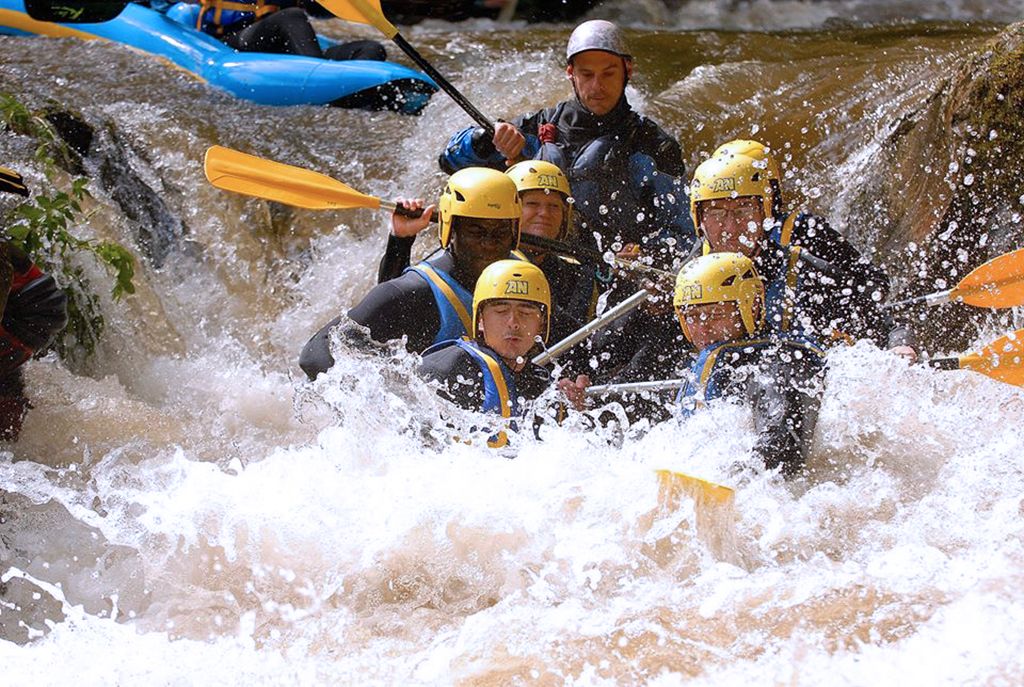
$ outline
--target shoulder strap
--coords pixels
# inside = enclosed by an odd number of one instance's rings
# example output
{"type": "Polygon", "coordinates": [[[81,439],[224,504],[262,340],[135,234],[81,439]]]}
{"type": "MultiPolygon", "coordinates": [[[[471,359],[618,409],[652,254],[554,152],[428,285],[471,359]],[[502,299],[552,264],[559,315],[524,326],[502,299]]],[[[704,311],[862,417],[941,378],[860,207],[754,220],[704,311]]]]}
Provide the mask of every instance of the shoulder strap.
{"type": "Polygon", "coordinates": [[[472,333],[472,320],[465,306],[448,283],[443,278],[433,266],[426,262],[422,262],[417,265],[411,267],[410,269],[416,272],[428,280],[443,294],[459,317],[467,333],[472,333]]]}
{"type": "MultiPolygon", "coordinates": [[[[501,365],[494,357],[481,350],[467,340],[463,342],[461,347],[465,350],[479,362],[486,366],[497,391],[500,413],[503,418],[510,418],[512,413],[512,401],[501,365]]],[[[491,448],[500,448],[506,446],[509,442],[507,431],[501,430],[491,437],[486,444],[491,448]]]]}

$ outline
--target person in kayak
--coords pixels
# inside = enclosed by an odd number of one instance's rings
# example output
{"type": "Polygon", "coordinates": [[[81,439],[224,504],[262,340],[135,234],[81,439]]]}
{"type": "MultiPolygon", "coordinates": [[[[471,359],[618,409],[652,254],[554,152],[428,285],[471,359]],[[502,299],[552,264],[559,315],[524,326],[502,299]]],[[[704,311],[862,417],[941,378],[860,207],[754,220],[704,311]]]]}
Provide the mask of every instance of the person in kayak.
{"type": "Polygon", "coordinates": [[[449,172],[471,165],[485,165],[500,169],[522,158],[547,160],[559,166],[568,176],[579,221],[579,237],[588,247],[614,251],[624,258],[635,258],[642,253],[644,260],[675,267],[697,239],[686,207],[685,168],[679,143],[653,121],[634,112],[624,91],[635,65],[619,27],[605,20],[591,20],[578,25],[569,38],[566,53],[566,73],[573,85],[575,97],[538,112],[496,124],[493,137],[488,137],[482,128],[467,127],[453,134],[439,158],[440,169],[449,172]]]}
{"type": "MultiPolygon", "coordinates": [[[[0,370],[0,441],[16,441],[19,437],[25,415],[31,406],[26,392],[22,366],[36,352],[45,348],[67,324],[66,296],[52,276],[46,275],[36,266],[25,252],[7,240],[0,239],[0,370]]],[[[28,197],[29,193],[20,176],[12,170],[0,167],[0,191],[28,197]]]]}
{"type": "Polygon", "coordinates": [[[700,407],[718,399],[730,399],[750,406],[757,435],[752,454],[769,470],[780,469],[788,478],[800,474],[805,465],[811,445],[824,385],[825,360],[821,347],[793,332],[783,332],[766,325],[766,298],[765,287],[750,258],[740,253],[720,252],[699,257],[685,265],[677,277],[673,302],[684,337],[692,346],[696,354],[685,382],[676,396],[681,417],[688,417],[700,407]]]}
{"type": "Polygon", "coordinates": [[[276,0],[272,3],[261,0],[200,0],[201,7],[196,24],[196,28],[217,38],[240,52],[282,53],[335,60],[369,60],[382,61],[386,59],[386,51],[381,43],[371,40],[352,41],[322,49],[307,14],[320,17],[334,16],[312,0],[276,0]]]}
{"type": "MultiPolygon", "coordinates": [[[[573,218],[571,192],[567,178],[557,166],[544,161],[523,161],[509,168],[506,173],[516,184],[522,205],[521,233],[570,244],[575,233],[573,218]]],[[[593,319],[598,294],[595,276],[598,267],[562,257],[524,243],[519,250],[522,256],[541,268],[551,288],[553,307],[551,339],[557,342],[593,319]]],[[[398,277],[411,261],[411,252],[416,233],[396,235],[396,231],[409,232],[412,225],[407,223],[391,230],[378,272],[378,283],[398,277]]],[[[399,203],[410,209],[422,209],[423,199],[398,199],[399,203]]]]}
{"type": "MultiPolygon", "coordinates": [[[[441,253],[405,270],[400,277],[377,284],[347,315],[348,320],[367,329],[372,340],[382,342],[404,337],[407,350],[419,353],[433,344],[467,335],[471,330],[472,289],[486,265],[509,256],[518,245],[521,205],[515,184],[506,174],[487,168],[467,168],[449,177],[438,204],[441,253]]],[[[335,364],[329,346],[329,333],[343,321],[340,316],[333,319],[311,338],[300,355],[300,366],[312,380],[335,364]]],[[[426,227],[435,209],[432,204],[418,219],[394,214],[392,220],[393,234],[414,234],[426,227]]],[[[352,327],[345,327],[345,334],[358,338],[352,327]]]]}
{"type": "MultiPolygon", "coordinates": [[[[531,262],[511,259],[494,262],[481,273],[474,290],[472,336],[441,342],[424,352],[419,372],[426,380],[441,382],[438,394],[465,409],[497,414],[508,420],[507,429],[517,430],[515,419],[527,417],[528,402],[534,400],[551,386],[552,380],[547,370],[532,363],[531,358],[547,340],[551,325],[551,290],[543,272],[531,262]]],[[[490,447],[497,448],[508,444],[508,434],[502,429],[487,442],[490,447]]],[[[585,389],[588,379],[578,382],[585,389]]],[[[576,396],[582,403],[582,393],[576,396]]]]}
{"type": "Polygon", "coordinates": [[[866,338],[911,360],[917,359],[911,330],[896,323],[882,305],[889,293],[889,279],[885,272],[868,261],[823,218],[803,211],[788,212],[783,209],[780,168],[768,147],[758,141],[736,140],[722,145],[695,170],[690,190],[691,214],[703,243],[702,252],[740,252],[751,258],[765,282],[768,326],[780,332],[798,332],[826,347],[832,343],[866,338]]]}

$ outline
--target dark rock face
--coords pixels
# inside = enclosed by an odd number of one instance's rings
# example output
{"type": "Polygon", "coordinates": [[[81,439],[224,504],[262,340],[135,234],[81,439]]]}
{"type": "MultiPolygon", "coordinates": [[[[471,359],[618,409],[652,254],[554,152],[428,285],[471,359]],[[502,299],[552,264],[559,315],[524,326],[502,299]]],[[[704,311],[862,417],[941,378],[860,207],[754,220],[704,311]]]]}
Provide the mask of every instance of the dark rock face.
{"type": "MultiPolygon", "coordinates": [[[[906,297],[950,288],[975,267],[1011,249],[1024,246],[1021,218],[1024,213],[1024,22],[1008,27],[950,76],[921,108],[898,122],[874,165],[878,176],[861,191],[858,222],[889,225],[880,232],[878,253],[890,266],[891,273],[906,289],[906,297]],[[913,272],[907,272],[907,265],[914,265],[913,272]]],[[[939,313],[916,313],[924,343],[955,348],[969,344],[986,312],[951,303],[939,313]],[[941,324],[930,332],[928,322],[941,324]]]]}

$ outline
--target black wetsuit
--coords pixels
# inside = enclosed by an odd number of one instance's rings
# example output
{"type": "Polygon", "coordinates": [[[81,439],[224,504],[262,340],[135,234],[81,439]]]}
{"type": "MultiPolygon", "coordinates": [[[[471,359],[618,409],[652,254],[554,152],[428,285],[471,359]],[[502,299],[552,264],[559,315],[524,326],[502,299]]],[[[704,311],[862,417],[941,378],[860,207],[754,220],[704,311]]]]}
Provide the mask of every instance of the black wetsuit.
{"type": "MultiPolygon", "coordinates": [[[[552,297],[552,328],[547,341],[554,343],[575,331],[592,319],[597,293],[593,267],[575,264],[550,254],[538,264],[549,283],[552,297]]],[[[416,237],[397,237],[389,234],[388,241],[378,269],[378,283],[399,277],[411,262],[411,250],[416,237]]]]}
{"type": "MultiPolygon", "coordinates": [[[[414,272],[406,272],[400,276],[377,285],[354,307],[346,313],[348,320],[368,328],[371,339],[380,343],[406,336],[406,348],[410,351],[420,353],[433,344],[441,325],[441,318],[435,298],[428,282],[414,272]]],[[[300,366],[311,379],[333,366],[334,360],[330,353],[329,340],[330,331],[342,322],[344,316],[338,316],[329,322],[308,341],[300,356],[300,366]]],[[[437,268],[450,274],[454,263],[451,253],[445,252],[431,261],[437,268]]],[[[362,338],[352,326],[344,327],[345,334],[357,341],[362,338]]],[[[461,284],[471,292],[474,285],[461,284]]]]}
{"type": "Polygon", "coordinates": [[[824,218],[801,212],[796,217],[789,232],[782,231],[785,226],[781,219],[765,248],[754,260],[756,268],[770,290],[772,284],[784,280],[789,269],[790,254],[779,243],[800,249],[801,256],[796,275],[798,285],[793,310],[794,322],[810,337],[826,347],[837,340],[868,339],[883,348],[915,344],[914,337],[908,328],[896,322],[889,311],[881,305],[888,299],[890,284],[888,274],[865,258],[837,231],[824,218]]]}
{"type": "MultiPolygon", "coordinates": [[[[574,99],[511,121],[527,137],[522,157],[550,161],[564,170],[572,189],[581,245],[608,251],[616,243],[642,245],[646,255],[662,266],[668,266],[687,253],[696,239],[685,189],[685,168],[679,143],[652,121],[636,113],[624,96],[611,112],[600,116],[594,115],[574,99]],[[602,238],[599,247],[594,237],[595,233],[602,238]]],[[[506,161],[480,129],[468,128],[454,134],[438,160],[446,174],[468,166],[482,165],[504,170],[506,161]]]]}
{"type": "MultiPolygon", "coordinates": [[[[436,380],[442,384],[438,391],[439,395],[467,410],[480,411],[484,409],[485,384],[483,371],[480,366],[466,350],[453,344],[425,354],[418,373],[429,381],[436,380]]],[[[551,386],[551,378],[547,370],[530,363],[522,371],[510,373],[519,399],[529,401],[535,399],[551,386]]],[[[497,353],[480,344],[481,350],[497,358],[497,353]]]]}
{"type": "Polygon", "coordinates": [[[282,53],[335,60],[350,60],[354,59],[382,61],[386,59],[386,51],[381,43],[371,40],[352,41],[332,46],[326,50],[322,50],[302,3],[277,2],[286,7],[257,18],[253,12],[249,18],[221,26],[204,21],[203,30],[219,38],[232,48],[244,52],[282,53]]]}
{"type": "Polygon", "coordinates": [[[700,404],[721,398],[732,399],[750,405],[758,438],[753,448],[754,456],[761,459],[769,470],[781,466],[784,475],[793,476],[803,469],[810,449],[823,391],[825,364],[821,350],[797,341],[773,339],[750,339],[715,345],[700,353],[691,368],[690,379],[679,393],[680,412],[685,417],[696,411],[700,404]]]}

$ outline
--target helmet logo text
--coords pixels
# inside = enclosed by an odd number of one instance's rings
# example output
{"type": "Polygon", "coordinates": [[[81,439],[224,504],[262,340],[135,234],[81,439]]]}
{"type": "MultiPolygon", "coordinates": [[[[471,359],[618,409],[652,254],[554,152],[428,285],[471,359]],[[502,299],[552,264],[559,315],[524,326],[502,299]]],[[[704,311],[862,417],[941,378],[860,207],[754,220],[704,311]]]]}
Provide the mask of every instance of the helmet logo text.
{"type": "Polygon", "coordinates": [[[736,186],[735,179],[731,177],[720,177],[713,180],[711,184],[711,191],[718,193],[731,192],[736,190],[736,186]]]}
{"type": "Polygon", "coordinates": [[[703,295],[702,284],[690,284],[688,285],[683,285],[680,290],[680,297],[682,301],[698,301],[702,299],[703,295]]]}
{"type": "Polygon", "coordinates": [[[505,294],[528,295],[529,291],[529,284],[527,280],[510,280],[506,282],[505,294]]]}

